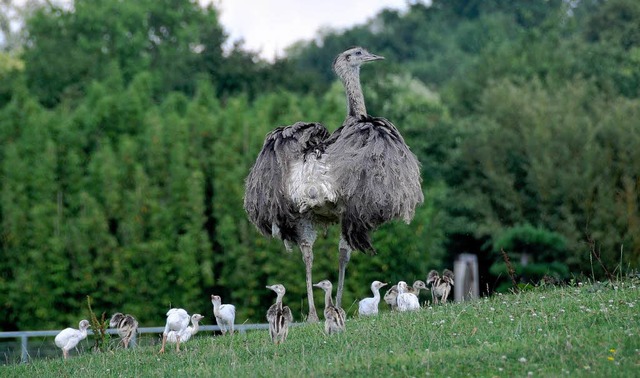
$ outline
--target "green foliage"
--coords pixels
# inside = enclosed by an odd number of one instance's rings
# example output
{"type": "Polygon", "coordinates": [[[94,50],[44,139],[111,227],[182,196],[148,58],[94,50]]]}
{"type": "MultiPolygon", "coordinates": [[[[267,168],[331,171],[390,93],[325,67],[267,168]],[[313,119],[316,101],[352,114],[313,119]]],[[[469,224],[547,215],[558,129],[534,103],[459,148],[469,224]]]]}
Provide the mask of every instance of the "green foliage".
{"type": "MultiPolygon", "coordinates": [[[[274,126],[292,123],[299,119],[321,120],[334,129],[341,123],[344,112],[344,95],[338,86],[321,100],[282,92],[261,96],[251,103],[243,96],[229,98],[222,107],[208,81],[201,81],[193,99],[175,91],[156,106],[149,89],[147,74],[143,73],[125,87],[117,77],[91,85],[87,97],[74,109],[60,107],[23,123],[12,143],[6,144],[3,190],[3,250],[12,251],[10,265],[3,266],[8,286],[17,289],[15,299],[5,302],[8,314],[32,311],[38,319],[4,318],[5,324],[23,327],[23,322],[49,327],[75,320],[87,294],[94,298],[94,307],[109,314],[116,311],[134,313],[142,323],[161,323],[169,306],[182,306],[193,312],[210,312],[208,296],[215,293],[238,307],[238,319],[263,320],[262,306],[273,299],[264,285],[278,281],[286,284],[295,314],[306,312],[303,262],[299,253],[287,256],[280,241],[270,241],[261,236],[247,220],[242,207],[244,180],[267,134],[274,126]],[[33,278],[32,270],[52,272],[33,278]],[[32,166],[26,176],[23,160],[32,166]]],[[[369,295],[368,283],[375,279],[423,279],[430,265],[438,264],[440,234],[432,226],[437,213],[429,201],[419,210],[412,225],[389,224],[374,234],[381,255],[371,258],[355,254],[349,269],[347,302],[369,295]]],[[[338,228],[331,228],[326,239],[318,240],[315,277],[336,279],[338,228]]],[[[403,126],[417,131],[424,120],[397,113],[403,126]]],[[[431,106],[430,97],[405,103],[406,109],[431,106]]],[[[14,109],[8,105],[0,115],[9,115],[14,109]]],[[[443,187],[432,189],[434,197],[442,194],[443,187]]],[[[443,111],[433,104],[436,116],[443,111]]],[[[399,97],[410,99],[410,92],[399,97]]]]}
{"type": "Polygon", "coordinates": [[[494,245],[494,252],[498,252],[502,249],[513,252],[529,254],[542,261],[552,261],[556,259],[564,259],[566,252],[566,243],[562,235],[542,228],[536,228],[529,224],[517,226],[507,229],[500,237],[496,238],[494,245]]]}
{"type": "MultiPolygon", "coordinates": [[[[161,324],[170,305],[207,314],[211,293],[238,307],[238,321],[263,321],[263,308],[274,300],[264,285],[279,282],[287,285],[287,298],[298,320],[306,313],[303,263],[298,251],[288,255],[280,242],[261,237],[242,212],[244,180],[270,130],[302,120],[323,122],[332,131],[341,125],[345,114],[345,96],[329,64],[346,46],[361,45],[388,58],[361,70],[369,113],[391,119],[421,162],[426,201],[411,224],[387,223],[373,234],[378,256],[353,255],[348,270],[344,302],[352,304],[368,294],[371,280],[424,279],[428,270],[450,263],[458,252],[478,253],[482,279],[505,271],[493,251],[535,254],[535,260],[523,268],[513,259],[519,274],[534,277],[552,272],[560,277],[592,271],[597,277],[605,273],[601,267],[628,266],[635,268],[640,264],[640,138],[638,6],[635,1],[573,2],[436,1],[430,6],[415,1],[405,13],[385,9],[366,23],[344,31],[324,30],[315,41],[291,46],[288,56],[268,65],[238,44],[223,54],[225,38],[216,9],[185,0],[123,2],[118,0],[80,1],[65,10],[49,2],[33,11],[26,22],[26,45],[0,57],[0,306],[0,329],[53,328],[78,321],[87,294],[101,312],[129,312],[145,324],[161,324]],[[602,266],[592,266],[591,248],[598,251],[602,266]]],[[[314,278],[336,280],[338,230],[334,227],[316,242],[314,278]]]]}
{"type": "Polygon", "coordinates": [[[89,319],[93,333],[94,345],[91,350],[98,352],[102,352],[106,350],[110,336],[106,331],[109,325],[104,312],[101,315],[100,320],[96,315],[93,310],[91,305],[92,301],[91,297],[87,295],[87,307],[89,314],[89,319]]]}
{"type": "Polygon", "coordinates": [[[541,228],[534,227],[528,223],[506,229],[503,234],[496,238],[493,246],[493,250],[496,260],[489,269],[490,273],[498,279],[502,278],[503,283],[497,287],[497,291],[503,291],[513,284],[507,279],[512,273],[516,275],[521,283],[529,283],[538,284],[544,276],[553,277],[556,282],[569,279],[570,270],[566,263],[567,259],[566,241],[561,234],[541,228]],[[502,251],[508,255],[515,272],[510,273],[502,255],[502,251]]]}
{"type": "MultiPolygon", "coordinates": [[[[180,90],[191,94],[195,91],[197,74],[203,73],[222,83],[237,76],[232,70],[238,70],[238,63],[249,61],[234,58],[240,54],[236,50],[227,58],[223,57],[222,45],[226,37],[218,22],[216,9],[212,7],[203,8],[196,2],[187,0],[139,1],[124,4],[116,0],[87,1],[76,0],[72,9],[63,9],[51,3],[42,6],[27,21],[28,41],[23,55],[26,63],[25,73],[31,90],[46,106],[54,106],[62,100],[78,101],[85,94],[88,86],[95,80],[107,80],[112,77],[111,67],[118,66],[122,72],[122,79],[127,83],[143,71],[153,72],[152,86],[155,94],[162,96],[173,90],[180,90]]],[[[238,88],[220,85],[220,92],[237,91],[238,88]]]]}
{"type": "Polygon", "coordinates": [[[459,145],[448,182],[453,193],[448,202],[455,211],[449,213],[459,220],[452,224],[465,226],[452,232],[473,234],[478,238],[498,238],[507,229],[519,224],[535,224],[561,234],[566,240],[569,253],[565,262],[573,269],[588,271],[590,267],[585,241],[592,237],[601,245],[607,266],[617,266],[619,245],[624,242],[627,261],[636,262],[639,251],[635,249],[635,217],[629,210],[635,208],[639,197],[637,182],[629,177],[636,177],[637,168],[632,161],[637,153],[627,148],[638,142],[638,130],[633,125],[637,110],[625,99],[611,99],[599,94],[592,83],[577,81],[557,86],[537,82],[521,85],[511,82],[497,82],[485,90],[483,104],[479,113],[465,128],[464,142],[459,145]]]}
{"type": "Polygon", "coordinates": [[[590,42],[589,48],[591,51],[586,55],[590,57],[582,68],[589,74],[601,81],[603,86],[612,87],[617,91],[626,96],[636,98],[640,95],[640,75],[637,68],[640,61],[640,32],[636,26],[640,21],[640,3],[630,0],[616,0],[604,2],[602,7],[588,17],[584,32],[584,38],[590,42]]]}

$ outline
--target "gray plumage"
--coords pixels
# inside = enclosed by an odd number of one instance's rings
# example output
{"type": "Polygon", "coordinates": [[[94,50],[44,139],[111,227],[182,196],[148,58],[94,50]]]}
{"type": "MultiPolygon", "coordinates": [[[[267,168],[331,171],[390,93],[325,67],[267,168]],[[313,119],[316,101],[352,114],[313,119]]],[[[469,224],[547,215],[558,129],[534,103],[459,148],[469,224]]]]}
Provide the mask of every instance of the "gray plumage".
{"type": "Polygon", "coordinates": [[[397,308],[397,298],[398,294],[397,285],[393,285],[392,287],[388,289],[383,298],[386,304],[387,303],[391,308],[391,310],[396,310],[397,308]]]}
{"type": "Polygon", "coordinates": [[[267,310],[267,317],[271,339],[275,344],[279,344],[285,341],[288,335],[289,325],[293,320],[293,317],[289,307],[282,304],[282,300],[286,290],[284,286],[280,284],[270,285],[265,287],[274,291],[277,295],[276,302],[267,310]]]}
{"type": "Polygon", "coordinates": [[[446,303],[451,290],[451,288],[454,284],[454,273],[448,269],[445,269],[441,277],[436,270],[432,270],[428,273],[426,284],[431,285],[432,299],[432,304],[438,304],[439,302],[446,303]]]}
{"type": "Polygon", "coordinates": [[[347,100],[347,116],[342,126],[330,135],[325,126],[319,123],[298,122],[292,125],[279,127],[267,135],[261,151],[246,180],[244,206],[249,218],[265,236],[279,237],[290,251],[293,244],[300,246],[306,268],[307,295],[309,303],[308,321],[318,320],[313,300],[311,270],[313,259],[313,245],[317,236],[316,228],[335,223],[341,223],[341,237],[339,245],[339,271],[336,304],[341,305],[345,272],[352,250],[375,253],[369,234],[383,223],[398,218],[408,223],[414,216],[415,207],[423,201],[419,163],[394,125],[384,118],[372,117],[367,114],[359,76],[361,63],[383,59],[358,46],[337,55],[333,65],[334,70],[344,84],[347,100]]]}
{"type": "Polygon", "coordinates": [[[119,312],[113,314],[110,320],[109,324],[111,328],[116,328],[123,344],[125,348],[128,348],[130,341],[134,337],[138,327],[138,323],[136,319],[131,315],[127,314],[126,315],[119,312]]]}
{"type": "Polygon", "coordinates": [[[344,332],[346,328],[345,320],[346,318],[346,313],[342,308],[334,304],[332,298],[332,286],[331,282],[327,280],[322,281],[313,285],[314,286],[323,289],[325,293],[325,307],[324,311],[325,321],[325,333],[329,334],[344,332]]]}
{"type": "Polygon", "coordinates": [[[420,280],[416,280],[411,287],[407,287],[407,292],[415,295],[419,298],[420,291],[423,290],[428,290],[428,289],[424,281],[420,280]]]}

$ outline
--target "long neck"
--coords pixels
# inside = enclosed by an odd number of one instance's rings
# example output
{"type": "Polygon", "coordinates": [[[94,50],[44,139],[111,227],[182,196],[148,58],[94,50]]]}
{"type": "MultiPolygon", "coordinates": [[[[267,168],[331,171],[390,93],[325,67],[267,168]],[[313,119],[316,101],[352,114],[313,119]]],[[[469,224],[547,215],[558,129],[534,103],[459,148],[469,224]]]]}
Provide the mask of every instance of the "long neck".
{"type": "Polygon", "coordinates": [[[332,294],[331,290],[326,290],[325,293],[325,307],[328,307],[333,306],[333,303],[331,295],[332,294]]]}
{"type": "Polygon", "coordinates": [[[197,321],[193,322],[192,320],[192,326],[191,335],[195,335],[199,330],[199,322],[197,321]]]}
{"type": "Polygon", "coordinates": [[[379,289],[372,289],[373,294],[374,294],[373,298],[378,301],[380,300],[380,294],[379,289]]]}
{"type": "Polygon", "coordinates": [[[219,316],[219,312],[221,304],[216,302],[214,302],[213,305],[214,306],[214,310],[213,311],[215,316],[219,316]]]}
{"type": "Polygon", "coordinates": [[[284,294],[285,293],[280,294],[279,292],[277,295],[276,302],[276,304],[277,308],[282,309],[282,301],[284,294]]]}
{"type": "Polygon", "coordinates": [[[345,89],[347,100],[347,104],[348,116],[357,117],[367,115],[366,110],[364,96],[361,88],[359,67],[355,67],[343,74],[341,78],[345,89]]]}

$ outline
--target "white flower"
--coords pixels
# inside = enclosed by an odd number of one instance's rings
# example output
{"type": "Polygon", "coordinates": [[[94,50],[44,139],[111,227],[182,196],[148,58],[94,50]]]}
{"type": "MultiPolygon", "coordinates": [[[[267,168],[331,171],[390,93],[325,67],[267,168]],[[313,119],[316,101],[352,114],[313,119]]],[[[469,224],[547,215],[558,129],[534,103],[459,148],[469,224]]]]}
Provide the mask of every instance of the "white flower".
{"type": "Polygon", "coordinates": [[[527,361],[528,360],[524,357],[521,357],[517,360],[522,363],[526,363],[527,361]]]}

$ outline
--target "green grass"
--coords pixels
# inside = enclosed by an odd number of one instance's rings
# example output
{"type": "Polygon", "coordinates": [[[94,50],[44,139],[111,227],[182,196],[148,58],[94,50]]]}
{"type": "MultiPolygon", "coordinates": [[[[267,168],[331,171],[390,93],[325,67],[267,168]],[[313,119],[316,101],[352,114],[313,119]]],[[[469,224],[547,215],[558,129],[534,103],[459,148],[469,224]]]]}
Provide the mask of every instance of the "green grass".
{"type": "Polygon", "coordinates": [[[539,288],[518,294],[498,295],[477,301],[426,308],[414,313],[382,312],[378,317],[366,318],[352,317],[347,321],[347,333],[329,337],[324,334],[322,322],[291,328],[288,341],[279,346],[271,345],[267,331],[257,331],[226,337],[213,337],[209,334],[200,334],[183,345],[186,349],[178,354],[172,347],[163,355],[157,355],[158,347],[144,347],[100,353],[85,352],[66,361],[59,358],[36,361],[28,364],[0,367],[0,377],[11,377],[233,377],[369,376],[376,377],[404,376],[465,377],[586,376],[601,377],[637,377],[640,373],[640,280],[614,283],[599,283],[576,287],[539,288]]]}

